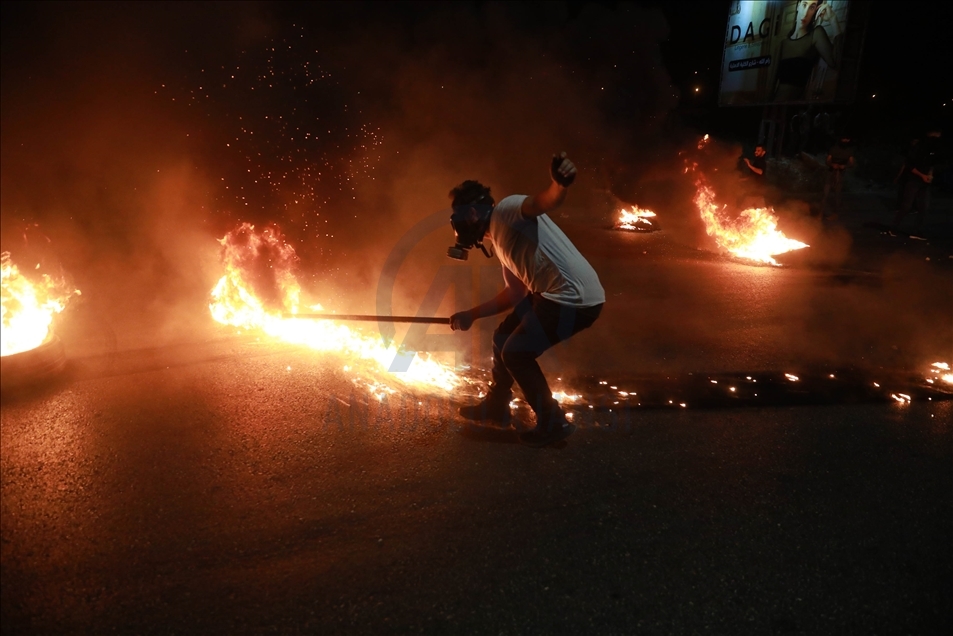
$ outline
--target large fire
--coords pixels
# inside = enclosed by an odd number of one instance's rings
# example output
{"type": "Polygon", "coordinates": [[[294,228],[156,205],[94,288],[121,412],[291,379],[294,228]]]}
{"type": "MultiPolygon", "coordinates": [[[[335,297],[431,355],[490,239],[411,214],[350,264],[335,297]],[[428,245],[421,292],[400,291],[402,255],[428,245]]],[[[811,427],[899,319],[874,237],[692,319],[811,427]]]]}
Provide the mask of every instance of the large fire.
{"type": "Polygon", "coordinates": [[[0,256],[0,304],[2,304],[2,323],[0,323],[0,356],[5,356],[30,350],[40,346],[50,338],[52,323],[55,315],[63,311],[72,295],[79,295],[81,291],[69,289],[64,282],[43,273],[38,280],[32,280],[21,273],[18,267],[12,261],[9,252],[3,252],[0,256]]]}
{"type": "Polygon", "coordinates": [[[780,264],[772,257],[791,251],[809,247],[804,243],[787,237],[777,229],[777,218],[770,208],[751,208],[743,210],[734,220],[724,214],[725,206],[719,207],[715,202],[715,194],[711,188],[700,179],[696,183],[697,190],[694,201],[705,224],[707,234],[713,237],[718,247],[738,257],[777,266],[780,264]]]}
{"type": "MultiPolygon", "coordinates": [[[[727,213],[727,205],[717,206],[715,193],[694,161],[690,164],[686,159],[685,172],[694,171],[697,176],[695,184],[697,190],[694,201],[700,213],[706,228],[706,233],[714,239],[718,247],[738,257],[762,263],[779,266],[774,256],[810,246],[802,242],[786,237],[777,227],[777,218],[772,208],[751,208],[743,210],[733,219],[727,213]]],[[[699,140],[698,149],[702,151],[711,139],[707,134],[699,140]]]]}
{"type": "MultiPolygon", "coordinates": [[[[213,319],[222,324],[263,333],[287,343],[306,346],[317,351],[340,353],[346,358],[345,372],[356,373],[358,364],[367,363],[373,376],[355,380],[380,401],[395,393],[394,389],[379,379],[381,375],[420,389],[448,392],[472,381],[461,372],[425,353],[404,351],[392,343],[385,346],[380,337],[363,333],[346,325],[334,321],[288,317],[300,312],[302,291],[293,273],[293,267],[296,257],[294,250],[277,231],[269,228],[257,232],[251,224],[244,223],[220,240],[225,272],[211,292],[210,310],[213,319]],[[411,361],[404,372],[394,373],[389,371],[397,358],[411,361]]],[[[557,390],[553,395],[561,403],[575,403],[581,396],[557,390]]],[[[322,310],[321,305],[309,305],[307,310],[322,310]]]]}
{"type": "MultiPolygon", "coordinates": [[[[254,226],[244,223],[221,239],[225,272],[211,292],[210,312],[217,322],[247,330],[258,330],[284,342],[306,346],[314,350],[341,353],[351,362],[365,361],[377,367],[377,371],[388,371],[398,357],[413,357],[406,372],[389,375],[407,384],[450,391],[464,380],[452,367],[424,354],[402,351],[392,343],[386,347],[381,338],[366,334],[334,321],[295,318],[282,315],[299,313],[302,292],[291,269],[296,258],[293,247],[286,243],[278,232],[270,229],[255,231],[254,226]]],[[[380,400],[394,390],[376,380],[365,383],[371,394],[380,400]]],[[[320,309],[319,305],[312,305],[308,309],[320,309]]]]}

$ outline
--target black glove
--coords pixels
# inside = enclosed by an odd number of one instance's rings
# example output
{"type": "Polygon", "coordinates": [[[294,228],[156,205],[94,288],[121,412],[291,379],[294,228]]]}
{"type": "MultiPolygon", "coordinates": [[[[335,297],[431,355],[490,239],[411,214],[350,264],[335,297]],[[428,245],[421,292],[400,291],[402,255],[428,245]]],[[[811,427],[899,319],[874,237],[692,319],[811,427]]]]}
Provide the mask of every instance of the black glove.
{"type": "Polygon", "coordinates": [[[464,311],[453,314],[450,318],[450,326],[453,331],[459,330],[466,331],[470,329],[474,321],[474,318],[470,311],[464,311]]]}
{"type": "Polygon", "coordinates": [[[575,169],[567,176],[559,173],[559,169],[566,158],[564,152],[562,156],[554,155],[551,164],[551,178],[563,187],[567,187],[572,184],[576,176],[575,169]]]}

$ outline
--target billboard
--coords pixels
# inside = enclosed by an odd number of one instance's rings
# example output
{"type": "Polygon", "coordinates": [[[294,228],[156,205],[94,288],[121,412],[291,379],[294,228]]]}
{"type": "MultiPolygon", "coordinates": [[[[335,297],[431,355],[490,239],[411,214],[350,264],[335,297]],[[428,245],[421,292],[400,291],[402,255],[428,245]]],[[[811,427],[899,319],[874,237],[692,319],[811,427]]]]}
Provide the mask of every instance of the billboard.
{"type": "Polygon", "coordinates": [[[852,0],[733,0],[730,5],[722,65],[719,104],[727,106],[826,103],[852,100],[864,30],[862,25],[848,31],[852,0]]]}

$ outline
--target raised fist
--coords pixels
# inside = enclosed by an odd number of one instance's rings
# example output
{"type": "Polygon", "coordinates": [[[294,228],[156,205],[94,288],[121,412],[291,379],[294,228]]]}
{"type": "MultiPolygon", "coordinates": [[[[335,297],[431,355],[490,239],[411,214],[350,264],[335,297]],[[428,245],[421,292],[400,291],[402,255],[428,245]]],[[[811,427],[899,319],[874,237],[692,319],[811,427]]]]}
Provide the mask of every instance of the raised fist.
{"type": "Polygon", "coordinates": [[[565,151],[558,155],[553,157],[550,170],[552,179],[562,186],[567,187],[573,183],[577,173],[575,165],[567,158],[565,151]]]}

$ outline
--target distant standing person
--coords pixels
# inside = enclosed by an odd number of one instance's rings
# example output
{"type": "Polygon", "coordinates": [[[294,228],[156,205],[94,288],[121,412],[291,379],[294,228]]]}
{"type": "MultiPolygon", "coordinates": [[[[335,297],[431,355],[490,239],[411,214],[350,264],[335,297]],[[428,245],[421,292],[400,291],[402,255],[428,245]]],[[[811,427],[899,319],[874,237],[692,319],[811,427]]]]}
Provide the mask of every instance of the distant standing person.
{"type": "Polygon", "coordinates": [[[853,149],[851,145],[851,138],[847,135],[842,135],[830,149],[826,158],[828,173],[824,189],[824,193],[821,205],[821,220],[835,219],[841,210],[841,196],[843,185],[843,176],[846,169],[854,165],[853,149]],[[827,202],[832,189],[834,193],[834,212],[827,215],[827,202]]]}
{"type": "Polygon", "coordinates": [[[829,113],[822,111],[815,116],[813,125],[814,131],[813,137],[815,145],[810,152],[815,152],[819,149],[829,148],[833,139],[833,133],[831,117],[829,113]]]}
{"type": "Polygon", "coordinates": [[[895,208],[898,212],[902,208],[903,204],[904,191],[907,180],[910,174],[910,168],[913,158],[913,153],[919,140],[917,137],[910,141],[905,153],[903,163],[897,175],[894,180],[898,187],[897,192],[897,199],[895,208]]]}
{"type": "Polygon", "coordinates": [[[742,176],[742,191],[738,199],[737,204],[740,209],[755,207],[765,207],[765,176],[767,169],[767,163],[766,150],[762,144],[757,144],[754,149],[752,158],[742,155],[742,161],[745,166],[741,168],[742,176]]]}
{"type": "Polygon", "coordinates": [[[793,140],[793,150],[792,155],[796,156],[803,152],[808,148],[808,144],[810,137],[812,122],[812,117],[807,109],[793,116],[790,126],[793,140]]]}
{"type": "Polygon", "coordinates": [[[939,126],[932,126],[924,138],[915,145],[912,151],[908,168],[909,172],[904,185],[901,206],[894,220],[894,228],[898,227],[907,215],[915,209],[917,213],[916,229],[921,229],[923,225],[929,205],[930,189],[935,167],[939,161],[941,131],[939,126]]]}

